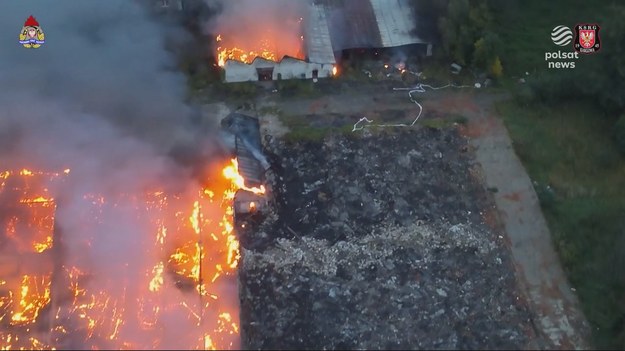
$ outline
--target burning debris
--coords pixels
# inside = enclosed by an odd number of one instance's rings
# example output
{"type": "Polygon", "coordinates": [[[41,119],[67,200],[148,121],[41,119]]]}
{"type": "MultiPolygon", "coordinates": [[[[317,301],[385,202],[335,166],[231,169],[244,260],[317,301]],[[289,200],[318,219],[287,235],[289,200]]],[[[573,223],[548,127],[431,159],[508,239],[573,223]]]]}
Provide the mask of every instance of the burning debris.
{"type": "MultiPolygon", "coordinates": [[[[263,153],[262,148],[260,130],[260,124],[258,119],[245,114],[235,112],[228,115],[221,122],[225,135],[229,142],[232,153],[237,157],[234,166],[238,169],[240,174],[236,182],[241,190],[236,194],[234,200],[235,214],[244,216],[259,213],[263,211],[266,203],[267,192],[265,188],[265,171],[269,169],[270,165],[263,153]]],[[[233,172],[227,169],[225,171],[233,172]]]]}
{"type": "Polygon", "coordinates": [[[260,2],[252,0],[238,1],[209,1],[209,3],[217,3],[222,10],[220,14],[207,23],[205,31],[213,33],[216,64],[225,70],[224,81],[229,82],[292,79],[315,79],[337,75],[336,61],[330,40],[329,31],[322,4],[301,0],[292,1],[270,0],[260,2]]]}
{"type": "Polygon", "coordinates": [[[293,349],[300,348],[331,349],[432,349],[535,348],[537,339],[532,328],[531,315],[517,288],[509,255],[500,236],[484,223],[493,207],[472,173],[465,140],[453,131],[418,128],[366,137],[332,136],[321,142],[288,143],[274,138],[267,146],[275,156],[276,173],[267,177],[277,199],[268,209],[268,216],[242,237],[241,298],[242,341],[244,346],[254,349],[293,349]]]}
{"type": "Polygon", "coordinates": [[[0,75],[9,90],[0,95],[0,229],[0,347],[4,349],[151,349],[155,348],[212,349],[239,348],[239,308],[236,273],[240,258],[239,243],[234,232],[234,196],[242,184],[237,162],[224,155],[218,142],[216,121],[197,121],[185,99],[185,77],[168,68],[175,66],[175,60],[163,47],[165,35],[180,31],[148,18],[140,2],[115,0],[87,3],[58,0],[25,1],[0,3],[0,29],[9,34],[14,19],[32,11],[47,29],[56,33],[46,50],[35,56],[17,45],[3,53],[0,75]],[[80,46],[71,58],[66,53],[80,46]],[[21,66],[30,67],[25,71],[14,70],[21,66]]]}
{"type": "MultiPolygon", "coordinates": [[[[233,199],[240,178],[235,159],[223,167],[223,181],[198,192],[197,199],[190,205],[181,196],[171,196],[161,191],[150,192],[140,197],[123,195],[114,200],[95,195],[83,196],[85,210],[79,220],[84,224],[84,241],[80,243],[67,243],[55,221],[56,204],[48,189],[62,174],[27,171],[1,173],[0,202],[3,259],[0,269],[3,273],[0,289],[0,321],[3,329],[2,348],[97,347],[111,347],[115,345],[133,348],[147,346],[126,339],[129,332],[150,335],[150,348],[166,347],[158,336],[167,325],[161,320],[172,313],[187,317],[195,327],[200,348],[238,347],[238,312],[220,308],[214,302],[230,299],[228,295],[222,296],[231,284],[240,257],[238,243],[233,230],[233,199]],[[111,225],[102,219],[111,212],[129,215],[133,213],[149,223],[154,237],[144,236],[140,244],[155,259],[151,265],[143,267],[144,274],[138,286],[131,285],[127,274],[120,275],[114,285],[92,285],[97,272],[91,271],[88,264],[79,268],[61,257],[61,253],[69,246],[79,245],[87,252],[98,246],[97,227],[111,225]],[[127,311],[135,293],[139,307],[136,316],[127,311]],[[136,291],[127,296],[128,288],[136,291]],[[124,292],[120,295],[113,292],[118,289],[124,292]],[[172,287],[178,286],[178,294],[172,287]],[[75,340],[81,334],[83,340],[75,340]]],[[[128,268],[133,262],[126,257],[122,264],[128,268]]]]}
{"type": "Polygon", "coordinates": [[[303,23],[306,6],[305,1],[291,1],[269,0],[260,3],[254,0],[241,0],[234,2],[226,1],[222,3],[223,11],[216,19],[211,28],[217,34],[215,38],[216,54],[219,66],[224,67],[227,60],[234,60],[249,64],[253,62],[257,57],[276,62],[287,56],[301,60],[305,59],[304,48],[303,23]]]}

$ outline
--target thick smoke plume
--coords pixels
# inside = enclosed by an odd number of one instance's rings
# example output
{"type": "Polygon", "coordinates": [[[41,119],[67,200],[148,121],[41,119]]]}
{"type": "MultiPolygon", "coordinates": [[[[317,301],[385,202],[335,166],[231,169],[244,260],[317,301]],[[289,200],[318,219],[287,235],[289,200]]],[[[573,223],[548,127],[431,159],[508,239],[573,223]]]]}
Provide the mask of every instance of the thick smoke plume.
{"type": "Polygon", "coordinates": [[[223,47],[237,47],[247,51],[260,51],[264,49],[274,52],[278,61],[285,55],[292,56],[299,56],[303,55],[301,34],[303,36],[302,20],[306,14],[307,0],[261,0],[205,0],[209,7],[220,10],[220,14],[209,19],[205,26],[206,32],[214,36],[219,35],[223,38],[223,47]]]}
{"type": "MultiPolygon", "coordinates": [[[[216,136],[210,128],[199,128],[194,122],[193,110],[185,103],[185,77],[175,71],[175,58],[164,49],[164,37],[184,37],[184,32],[158,24],[137,1],[121,0],[92,1],[36,0],[0,2],[0,80],[2,88],[0,95],[0,170],[25,168],[57,172],[70,167],[71,173],[58,189],[53,189],[59,204],[55,223],[61,230],[64,244],[63,265],[86,267],[91,275],[90,287],[107,290],[114,298],[126,297],[126,316],[136,316],[137,294],[133,289],[134,282],[145,282],[145,269],[150,268],[156,258],[144,246],[146,242],[153,242],[154,228],[144,217],[135,215],[136,207],[132,201],[120,199],[117,205],[107,204],[97,218],[86,209],[85,194],[97,194],[106,200],[119,198],[120,194],[140,195],[157,188],[182,194],[183,198],[201,186],[190,167],[171,156],[176,155],[206,164],[217,149],[216,136]],[[25,21],[31,14],[38,20],[45,35],[45,43],[40,49],[27,49],[18,43],[18,35],[25,21]],[[93,238],[89,245],[83,245],[87,238],[93,238]]],[[[197,340],[184,340],[193,327],[185,317],[173,315],[166,320],[165,331],[157,336],[165,339],[161,347],[191,347],[197,340]]],[[[124,337],[138,347],[152,348],[155,336],[126,329],[124,337]]],[[[163,295],[176,302],[179,291],[173,288],[163,295]]],[[[107,340],[98,347],[119,348],[115,340],[107,340]]],[[[72,340],[76,347],[87,346],[79,340],[72,340]]]]}

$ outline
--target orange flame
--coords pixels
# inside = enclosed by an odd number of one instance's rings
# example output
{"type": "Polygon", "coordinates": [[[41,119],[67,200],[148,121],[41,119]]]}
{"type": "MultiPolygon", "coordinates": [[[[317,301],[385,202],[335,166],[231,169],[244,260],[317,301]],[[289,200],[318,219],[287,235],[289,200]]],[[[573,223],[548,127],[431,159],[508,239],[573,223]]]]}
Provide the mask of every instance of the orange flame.
{"type": "Polygon", "coordinates": [[[50,302],[50,293],[51,280],[49,276],[45,276],[39,277],[35,276],[23,275],[19,295],[19,301],[13,314],[11,320],[11,324],[16,325],[34,323],[39,315],[40,311],[50,302]]]}
{"type": "Polygon", "coordinates": [[[240,189],[248,191],[258,195],[261,195],[265,193],[265,187],[261,185],[260,187],[247,187],[245,184],[245,179],[239,174],[238,167],[238,162],[235,158],[231,160],[231,165],[226,166],[223,171],[223,175],[229,180],[233,182],[237,189],[240,189]]]}
{"type": "MultiPolygon", "coordinates": [[[[187,210],[172,211],[164,192],[151,192],[147,194],[146,208],[154,208],[155,217],[153,224],[155,239],[152,244],[156,253],[162,253],[161,259],[154,262],[152,267],[146,269],[144,281],[140,282],[144,292],[138,300],[136,323],[144,330],[158,330],[159,317],[163,311],[182,307],[189,311],[190,318],[196,320],[199,327],[200,344],[196,347],[207,349],[223,349],[237,346],[233,344],[239,331],[237,311],[228,306],[213,315],[209,315],[207,307],[215,300],[222,299],[212,290],[224,277],[234,273],[240,259],[239,244],[234,230],[233,215],[233,199],[237,190],[242,189],[259,194],[265,194],[265,187],[248,187],[238,171],[238,164],[234,158],[220,170],[223,179],[213,187],[202,189],[192,206],[184,205],[187,210]],[[191,279],[203,301],[199,304],[183,302],[166,303],[163,298],[162,290],[170,283],[168,271],[191,279]],[[170,251],[172,240],[179,240],[185,230],[189,235],[190,241],[178,244],[170,251]],[[208,317],[216,323],[214,329],[209,329],[202,321],[208,317]],[[204,252],[210,256],[210,260],[204,260],[204,252]],[[165,220],[167,214],[172,215],[172,220],[165,220]],[[221,201],[212,201],[221,197],[221,201]]],[[[114,296],[106,290],[87,284],[89,276],[81,267],[69,267],[60,273],[69,284],[69,305],[55,303],[51,300],[57,292],[53,288],[51,275],[33,274],[23,275],[8,297],[0,296],[0,308],[9,308],[9,323],[16,328],[15,332],[0,335],[0,348],[54,349],[54,343],[78,330],[72,330],[64,323],[70,318],[77,322],[76,326],[85,332],[85,342],[92,340],[114,340],[122,348],[137,349],[143,346],[132,344],[122,339],[133,320],[126,309],[132,301],[126,300],[125,287],[123,296],[114,296]],[[29,326],[41,319],[52,320],[46,339],[29,334],[29,326]],[[49,345],[39,340],[48,340],[49,345]]],[[[31,218],[8,218],[0,224],[4,226],[6,235],[17,240],[24,236],[21,228],[28,224],[36,235],[23,249],[38,255],[45,255],[54,243],[53,226],[56,206],[54,198],[47,196],[47,187],[41,195],[25,190],[19,203],[29,209],[31,218]]],[[[33,177],[41,175],[59,176],[69,174],[69,168],[60,173],[45,173],[24,169],[16,173],[7,171],[0,173],[0,179],[7,179],[11,176],[33,177]]],[[[90,194],[83,197],[96,210],[111,200],[98,195],[90,194]]],[[[7,278],[0,280],[2,287],[15,285],[7,278]]],[[[97,216],[102,210],[93,211],[95,223],[101,223],[97,216]]],[[[159,340],[152,347],[157,348],[159,340]]]]}
{"type": "MultiPolygon", "coordinates": [[[[215,39],[218,44],[216,51],[217,55],[217,62],[220,67],[224,67],[227,60],[235,60],[250,64],[258,57],[275,62],[279,61],[284,56],[288,56],[303,60],[305,57],[303,50],[304,35],[300,35],[297,39],[298,47],[293,47],[289,48],[287,43],[281,42],[271,42],[265,38],[262,38],[262,34],[259,34],[260,37],[254,42],[256,46],[252,48],[240,46],[232,42],[232,38],[229,38],[228,44],[224,45],[223,35],[219,34],[215,39]]],[[[234,42],[237,42],[235,37],[234,42]]],[[[296,44],[289,44],[293,46],[296,44]]]]}

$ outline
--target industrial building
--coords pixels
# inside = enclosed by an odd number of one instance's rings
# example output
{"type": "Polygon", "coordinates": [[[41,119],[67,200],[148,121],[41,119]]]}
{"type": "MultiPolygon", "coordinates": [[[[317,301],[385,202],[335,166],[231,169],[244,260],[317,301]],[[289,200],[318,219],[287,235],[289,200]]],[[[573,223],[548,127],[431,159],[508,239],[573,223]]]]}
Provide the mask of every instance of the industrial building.
{"type": "Polygon", "coordinates": [[[355,49],[382,49],[411,46],[424,56],[431,55],[432,46],[418,37],[415,33],[416,23],[410,6],[415,6],[408,0],[309,0],[303,31],[305,58],[301,59],[286,56],[276,62],[259,57],[248,63],[228,58],[223,66],[225,82],[235,82],[292,79],[312,79],[329,77],[336,73],[337,62],[347,51],[355,49]]]}

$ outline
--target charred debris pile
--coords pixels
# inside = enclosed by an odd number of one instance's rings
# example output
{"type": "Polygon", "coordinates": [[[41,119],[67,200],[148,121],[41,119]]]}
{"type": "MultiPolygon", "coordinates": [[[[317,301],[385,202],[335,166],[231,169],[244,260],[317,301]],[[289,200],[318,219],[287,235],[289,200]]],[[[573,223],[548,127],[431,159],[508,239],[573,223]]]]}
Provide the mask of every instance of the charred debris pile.
{"type": "Polygon", "coordinates": [[[534,347],[536,341],[530,313],[516,284],[513,267],[502,235],[485,223],[485,215],[494,208],[474,172],[473,161],[466,140],[454,130],[420,128],[400,130],[385,134],[362,134],[331,136],[320,142],[287,142],[279,139],[267,140],[265,147],[273,163],[267,175],[267,184],[273,195],[263,217],[251,217],[240,231],[243,261],[240,270],[242,345],[253,349],[423,349],[466,349],[499,348],[511,349],[534,347]]]}

